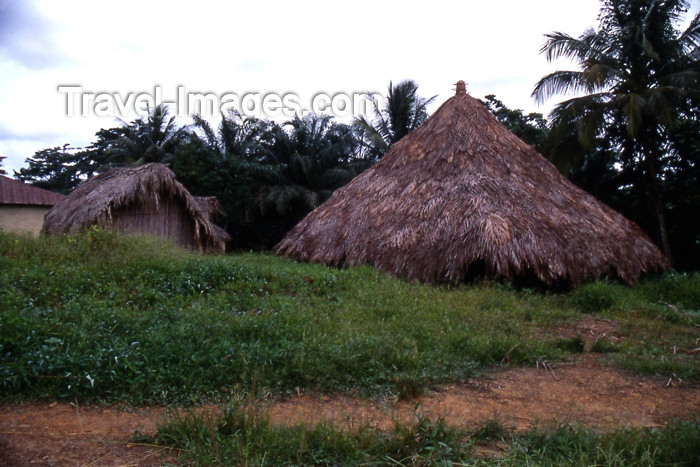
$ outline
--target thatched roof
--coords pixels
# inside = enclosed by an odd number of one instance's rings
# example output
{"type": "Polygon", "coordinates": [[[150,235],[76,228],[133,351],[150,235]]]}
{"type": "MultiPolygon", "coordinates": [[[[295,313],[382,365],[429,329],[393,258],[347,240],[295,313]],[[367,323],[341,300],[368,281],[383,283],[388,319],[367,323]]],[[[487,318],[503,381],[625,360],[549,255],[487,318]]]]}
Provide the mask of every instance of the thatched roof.
{"type": "Polygon", "coordinates": [[[667,260],[639,227],[571,183],[546,159],[500,124],[480,102],[466,93],[464,83],[459,82],[455,96],[448,100],[422,125],[393,146],[381,160],[341,189],[294,227],[276,247],[276,253],[296,259],[338,266],[367,264],[401,277],[428,282],[461,282],[476,272],[508,278],[531,275],[548,285],[558,281],[576,284],[606,275],[616,276],[632,284],[644,273],[669,267],[667,260]]]}
{"type": "Polygon", "coordinates": [[[218,200],[215,196],[194,196],[195,200],[208,219],[212,220],[215,216],[225,214],[218,200]]]}
{"type": "Polygon", "coordinates": [[[224,251],[228,234],[212,223],[210,217],[220,208],[217,201],[208,197],[200,201],[190,194],[181,183],[177,181],[173,172],[164,164],[150,163],[135,167],[116,168],[91,178],[82,183],[63,200],[51,209],[45,216],[43,230],[52,233],[68,233],[94,224],[108,226],[114,212],[123,208],[128,208],[144,201],[159,203],[169,199],[178,200],[194,224],[194,245],[199,249],[207,251],[224,251]]]}
{"type": "Polygon", "coordinates": [[[0,205],[46,206],[47,207],[52,206],[64,199],[65,195],[28,185],[13,179],[0,175],[0,205]]]}
{"type": "Polygon", "coordinates": [[[225,242],[229,241],[231,237],[225,230],[214,223],[214,219],[218,216],[225,216],[226,214],[217,198],[214,196],[196,196],[195,199],[208,220],[209,220],[217,235],[222,238],[225,242]]]}

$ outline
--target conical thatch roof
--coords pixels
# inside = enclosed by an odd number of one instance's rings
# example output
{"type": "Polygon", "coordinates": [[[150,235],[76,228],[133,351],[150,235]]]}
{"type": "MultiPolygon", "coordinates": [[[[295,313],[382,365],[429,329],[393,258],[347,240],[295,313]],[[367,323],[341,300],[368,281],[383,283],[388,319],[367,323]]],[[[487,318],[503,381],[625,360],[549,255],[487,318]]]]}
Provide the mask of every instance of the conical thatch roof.
{"type": "Polygon", "coordinates": [[[131,219],[126,218],[132,225],[121,224],[122,230],[152,233],[175,239],[178,243],[208,251],[223,251],[228,235],[210,221],[210,216],[220,208],[215,198],[196,199],[176,179],[173,172],[163,164],[151,163],[135,167],[116,168],[91,178],[82,183],[62,201],[54,206],[45,216],[43,230],[52,233],[68,233],[91,225],[110,226],[115,218],[131,210],[131,219]],[[183,210],[166,208],[170,202],[183,210]],[[155,223],[143,218],[160,216],[155,223]]]}
{"type": "Polygon", "coordinates": [[[422,125],[393,146],[381,161],[354,179],[296,225],[276,247],[276,253],[300,260],[339,266],[367,264],[401,277],[428,282],[460,282],[475,272],[510,278],[534,274],[540,281],[549,284],[559,281],[575,284],[606,275],[616,276],[628,282],[635,282],[643,273],[666,268],[667,260],[639,227],[565,179],[552,164],[499,123],[481,103],[466,93],[464,83],[459,82],[455,96],[448,100],[422,125]]]}

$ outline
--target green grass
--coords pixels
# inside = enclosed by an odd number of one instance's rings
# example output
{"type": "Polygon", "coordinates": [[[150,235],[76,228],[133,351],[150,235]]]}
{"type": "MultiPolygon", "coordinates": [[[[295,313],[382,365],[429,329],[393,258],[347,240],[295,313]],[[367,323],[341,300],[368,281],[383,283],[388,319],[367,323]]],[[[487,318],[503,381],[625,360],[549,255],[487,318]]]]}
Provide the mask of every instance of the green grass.
{"type": "Polygon", "coordinates": [[[366,267],[341,270],[295,262],[265,254],[210,256],[192,253],[152,239],[124,237],[94,229],[79,235],[33,239],[0,232],[0,398],[122,401],[137,404],[194,404],[204,401],[225,401],[238,394],[290,394],[298,389],[353,392],[362,395],[390,394],[412,396],[440,383],[462,380],[496,365],[534,365],[537,360],[553,361],[574,358],[582,349],[582,339],[559,336],[553,331],[589,315],[617,320],[625,340],[609,358],[611,363],[640,372],[691,379],[700,378],[696,357],[672,351],[696,347],[700,317],[700,276],[669,274],[632,288],[609,282],[592,283],[568,294],[535,292],[498,283],[480,283],[455,287],[418,284],[395,279],[366,267]]]}
{"type": "Polygon", "coordinates": [[[640,374],[660,375],[687,380],[700,380],[700,365],[697,357],[683,353],[700,346],[700,273],[690,274],[670,273],[646,280],[633,288],[606,281],[600,281],[585,285],[569,294],[568,301],[584,313],[592,313],[621,323],[621,332],[626,340],[620,344],[597,342],[591,351],[615,354],[609,359],[612,364],[640,374]]]}
{"type": "Polygon", "coordinates": [[[575,425],[566,425],[554,428],[534,429],[522,436],[515,437],[507,454],[495,464],[500,465],[547,465],[570,466],[592,465],[625,467],[630,466],[648,466],[659,465],[694,466],[700,465],[700,421],[676,421],[660,429],[624,428],[601,432],[575,425]]]}
{"type": "Polygon", "coordinates": [[[194,411],[176,412],[160,425],[154,438],[140,440],[177,448],[181,461],[197,465],[500,465],[506,466],[555,465],[639,466],[662,465],[694,466],[700,464],[700,424],[697,420],[674,422],[660,429],[620,429],[600,431],[569,424],[556,427],[534,428],[523,434],[511,433],[496,421],[490,421],[471,431],[448,427],[442,420],[434,422],[418,415],[414,424],[395,425],[393,430],[385,431],[366,425],[346,432],[326,423],[309,426],[273,426],[263,413],[233,406],[212,415],[194,411]],[[486,446],[495,441],[500,442],[501,455],[481,456],[475,447],[486,446]]]}
{"type": "Polygon", "coordinates": [[[391,432],[384,432],[365,424],[352,431],[344,431],[330,424],[283,426],[271,425],[265,414],[236,408],[228,408],[219,413],[206,415],[193,411],[175,413],[167,422],[158,427],[158,434],[152,439],[143,439],[149,442],[180,449],[180,459],[199,465],[354,465],[362,464],[403,465],[432,465],[459,462],[468,445],[462,430],[448,427],[441,419],[434,423],[418,416],[415,424],[406,426],[397,423],[391,432]]]}

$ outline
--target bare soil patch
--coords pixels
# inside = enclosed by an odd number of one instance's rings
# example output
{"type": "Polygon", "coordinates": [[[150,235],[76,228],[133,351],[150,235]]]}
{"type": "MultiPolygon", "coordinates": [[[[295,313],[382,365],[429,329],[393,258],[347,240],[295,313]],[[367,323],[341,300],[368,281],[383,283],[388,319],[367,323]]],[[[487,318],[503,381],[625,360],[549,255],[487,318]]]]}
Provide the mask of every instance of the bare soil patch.
{"type": "Polygon", "coordinates": [[[31,465],[56,466],[112,466],[123,465],[146,466],[159,465],[176,460],[176,453],[158,446],[145,446],[132,443],[130,438],[135,431],[140,429],[155,434],[155,424],[162,419],[163,408],[134,408],[94,406],[78,406],[66,403],[43,404],[0,405],[0,465],[7,467],[31,465]]]}
{"type": "Polygon", "coordinates": [[[477,427],[490,420],[497,420],[508,427],[523,431],[536,425],[570,422],[576,422],[591,427],[610,428],[620,426],[650,427],[660,426],[669,421],[700,414],[700,384],[668,385],[668,379],[635,376],[603,365],[594,355],[583,355],[578,361],[531,368],[519,368],[495,372],[489,377],[472,379],[462,384],[454,384],[411,400],[371,402],[346,396],[302,395],[273,404],[267,409],[272,421],[278,423],[311,423],[325,420],[347,427],[368,423],[384,428],[391,428],[394,420],[409,422],[418,413],[434,418],[443,417],[448,424],[469,428],[477,427]]]}
{"type": "MultiPolygon", "coordinates": [[[[584,353],[578,361],[564,364],[497,371],[488,376],[450,385],[412,400],[364,400],[345,395],[307,394],[303,393],[285,400],[267,402],[265,407],[273,423],[287,424],[329,422],[349,428],[365,423],[389,429],[395,420],[410,422],[417,412],[435,419],[442,416],[451,425],[472,428],[494,419],[519,431],[538,425],[573,422],[592,427],[610,428],[621,426],[660,426],[675,419],[692,417],[700,414],[700,384],[669,385],[666,378],[640,377],[607,367],[594,355],[584,353]]],[[[135,430],[153,434],[164,413],[164,408],[77,406],[65,403],[39,404],[5,404],[0,404],[0,466],[46,465],[50,466],[69,465],[96,466],[123,465],[151,466],[176,461],[177,453],[160,447],[131,442],[135,430]]]]}

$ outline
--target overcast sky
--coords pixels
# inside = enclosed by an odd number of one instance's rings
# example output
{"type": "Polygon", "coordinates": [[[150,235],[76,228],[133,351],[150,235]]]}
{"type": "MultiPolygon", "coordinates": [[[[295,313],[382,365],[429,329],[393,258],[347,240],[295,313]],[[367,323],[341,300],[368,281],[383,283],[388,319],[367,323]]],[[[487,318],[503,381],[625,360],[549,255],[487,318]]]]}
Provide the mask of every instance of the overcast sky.
{"type": "Polygon", "coordinates": [[[466,80],[468,93],[480,98],[493,93],[509,107],[548,113],[555,101],[538,108],[529,95],[540,77],[567,64],[548,65],[539,52],[545,34],[556,30],[579,36],[588,27],[597,27],[598,0],[537,0],[394,2],[367,1],[337,2],[284,1],[214,2],[96,1],[0,0],[0,155],[8,156],[3,165],[10,174],[37,150],[69,143],[80,147],[93,141],[96,130],[119,125],[114,116],[66,116],[67,94],[57,90],[62,85],[81,86],[85,92],[120,94],[154,93],[154,87],[160,87],[164,100],[174,100],[179,85],[188,92],[244,95],[250,93],[296,93],[303,107],[317,93],[385,92],[389,82],[410,78],[418,82],[421,96],[438,95],[431,112],[453,94],[456,80],[466,80]]]}

